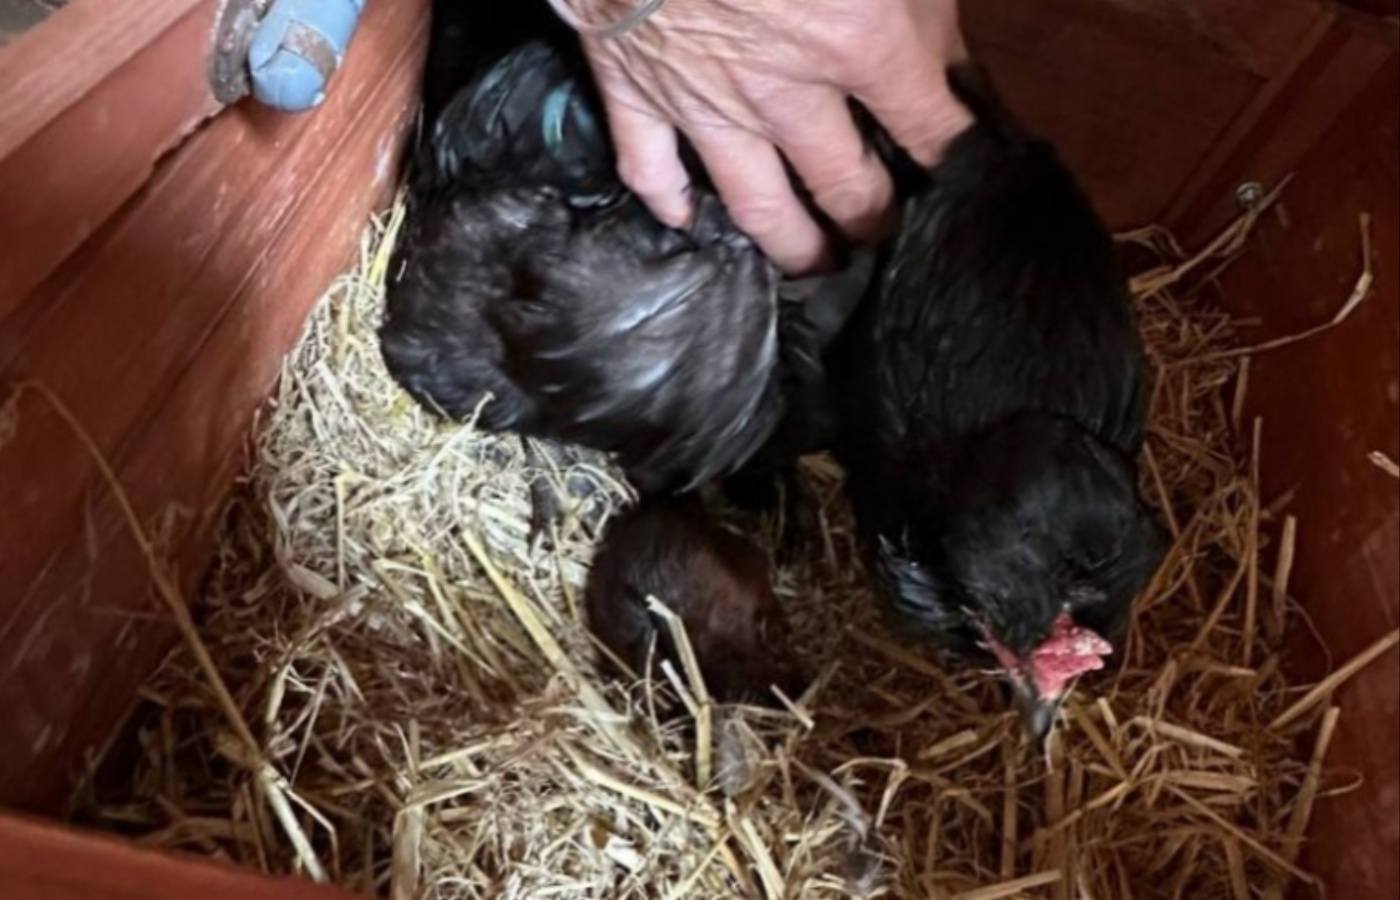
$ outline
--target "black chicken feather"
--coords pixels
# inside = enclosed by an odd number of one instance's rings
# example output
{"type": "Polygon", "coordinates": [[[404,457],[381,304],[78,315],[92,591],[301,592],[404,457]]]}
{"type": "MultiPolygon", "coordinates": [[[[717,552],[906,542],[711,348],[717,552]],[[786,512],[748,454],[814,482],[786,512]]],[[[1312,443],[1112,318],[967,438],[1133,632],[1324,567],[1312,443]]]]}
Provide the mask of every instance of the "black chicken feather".
{"type": "Polygon", "coordinates": [[[779,301],[779,275],[752,243],[732,225],[717,198],[698,182],[696,219],[686,231],[666,228],[618,181],[604,121],[581,53],[571,41],[535,41],[516,48],[478,74],[444,110],[420,159],[404,227],[392,263],[382,347],[390,372],[422,404],[444,415],[465,418],[479,409],[483,427],[569,441],[613,452],[639,489],[647,493],[688,489],[732,472],[762,449],[786,421],[784,447],[828,441],[832,423],[825,392],[811,369],[858,301],[864,284],[825,294],[829,308],[779,301]]]}
{"type": "Polygon", "coordinates": [[[1113,637],[1162,554],[1161,531],[1136,494],[1134,459],[1144,436],[1145,357],[1110,235],[1050,145],[1026,135],[1001,107],[980,74],[965,70],[952,73],[953,86],[978,119],[954,140],[924,186],[905,206],[903,230],[885,251],[878,280],[834,354],[833,371],[840,373],[842,432],[838,452],[875,570],[905,629],[970,657],[997,645],[1022,658],[1053,636],[1067,611],[1075,624],[1113,637]]]}

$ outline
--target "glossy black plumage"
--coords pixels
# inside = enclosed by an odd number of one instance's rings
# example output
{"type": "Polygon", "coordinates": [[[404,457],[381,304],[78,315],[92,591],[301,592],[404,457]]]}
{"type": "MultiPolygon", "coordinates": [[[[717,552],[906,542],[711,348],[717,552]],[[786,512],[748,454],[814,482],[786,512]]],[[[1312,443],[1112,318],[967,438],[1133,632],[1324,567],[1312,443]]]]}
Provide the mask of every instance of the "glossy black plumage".
{"type": "Polygon", "coordinates": [[[648,609],[648,596],[657,598],[682,620],[709,691],[719,700],[730,702],[775,702],[769,687],[775,684],[794,698],[803,688],[796,667],[786,655],[786,624],[778,601],[771,590],[768,561],[759,549],[708,519],[699,502],[691,498],[660,498],[645,501],[610,524],[592,564],[586,592],[586,602],[591,630],[633,671],[643,673],[654,647],[656,665],[666,658],[683,674],[668,627],[648,609]]]}
{"type": "MultiPolygon", "coordinates": [[[[859,296],[859,290],[842,294],[837,326],[808,322],[809,308],[779,299],[779,274],[730,222],[715,196],[698,187],[696,221],[685,231],[662,227],[618,180],[604,121],[581,55],[570,39],[520,45],[468,83],[441,115],[414,179],[409,211],[393,258],[381,347],[392,375],[426,407],[465,419],[491,394],[479,420],[484,427],[573,442],[613,452],[643,494],[689,489],[736,470],[770,440],[782,420],[791,413],[806,395],[791,385],[807,376],[781,365],[779,306],[785,307],[785,352],[816,360],[859,296]]],[[[798,444],[813,439],[797,428],[798,444]]]]}
{"type": "Polygon", "coordinates": [[[436,122],[447,105],[473,77],[481,73],[483,60],[494,61],[512,49],[532,39],[543,37],[556,40],[568,34],[567,29],[546,3],[476,3],[459,0],[432,0],[429,37],[421,89],[424,120],[430,124],[436,122]]]}
{"type": "Polygon", "coordinates": [[[881,273],[838,352],[844,426],[838,454],[848,472],[849,490],[880,581],[906,629],[958,653],[987,658],[981,648],[997,642],[1023,660],[1049,637],[1058,616],[1067,609],[1074,622],[1113,640],[1163,552],[1161,531],[1137,495],[1135,457],[1143,438],[1146,378],[1143,351],[1110,236],[1049,144],[1028,137],[996,106],[971,70],[954,72],[955,89],[977,116],[977,124],[956,138],[924,189],[906,205],[903,229],[887,251],[881,273]]]}

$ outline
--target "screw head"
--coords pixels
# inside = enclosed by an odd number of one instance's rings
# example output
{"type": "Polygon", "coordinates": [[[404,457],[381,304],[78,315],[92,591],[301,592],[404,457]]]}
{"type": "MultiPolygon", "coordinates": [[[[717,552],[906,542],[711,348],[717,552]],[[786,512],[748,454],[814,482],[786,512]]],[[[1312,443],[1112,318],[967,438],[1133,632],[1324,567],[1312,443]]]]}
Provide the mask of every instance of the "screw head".
{"type": "Polygon", "coordinates": [[[1236,189],[1235,194],[1238,203],[1246,210],[1251,210],[1264,200],[1266,192],[1262,184],[1256,181],[1251,181],[1240,184],[1236,189]]]}

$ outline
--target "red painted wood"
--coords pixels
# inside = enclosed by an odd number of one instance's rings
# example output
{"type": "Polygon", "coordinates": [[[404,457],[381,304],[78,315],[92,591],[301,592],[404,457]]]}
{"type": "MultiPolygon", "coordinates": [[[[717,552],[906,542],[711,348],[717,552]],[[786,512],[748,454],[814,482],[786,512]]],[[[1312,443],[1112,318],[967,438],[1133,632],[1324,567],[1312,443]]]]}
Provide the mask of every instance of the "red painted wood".
{"type": "MultiPolygon", "coordinates": [[[[1329,319],[1351,288],[1361,268],[1357,216],[1371,213],[1377,274],[1373,296],[1343,325],[1311,341],[1258,357],[1251,364],[1247,413],[1264,417],[1263,489],[1270,497],[1297,488],[1291,511],[1299,520],[1298,554],[1290,590],[1301,599],[1337,662],[1344,660],[1400,624],[1400,483],[1367,461],[1373,449],[1400,460],[1400,149],[1400,63],[1393,54],[1354,101],[1343,106],[1334,125],[1291,164],[1298,174],[1281,201],[1285,217],[1265,217],[1252,249],[1222,276],[1222,295],[1235,313],[1264,322],[1244,335],[1247,341],[1292,332],[1329,319]]],[[[1360,900],[1391,900],[1400,879],[1400,760],[1395,743],[1400,729],[1400,655],[1392,651],[1336,694],[1343,711],[1329,764],[1364,775],[1364,789],[1317,803],[1305,863],[1331,886],[1331,896],[1360,900]]],[[[1299,633],[1291,663],[1313,677],[1323,672],[1323,657],[1308,634],[1299,633]]],[[[1239,171],[1253,171],[1247,159],[1239,171]]],[[[1274,150],[1259,148],[1266,160],[1274,150]]]]}
{"type": "MultiPolygon", "coordinates": [[[[1288,0],[1283,3],[1265,0],[1147,0],[1158,8],[1170,8],[1175,14],[1178,30],[1195,34],[1216,52],[1236,61],[1262,80],[1267,81],[1291,70],[1299,49],[1300,41],[1312,27],[1331,17],[1331,0],[1288,0]]],[[[1129,5],[1140,5],[1144,0],[1129,0],[1129,5]]]]}
{"type": "Polygon", "coordinates": [[[1286,71],[1294,54],[1326,9],[1313,0],[1045,0],[982,0],[962,6],[970,43],[986,64],[1010,106],[1035,130],[1052,140],[1084,184],[1101,212],[1115,228],[1157,220],[1186,181],[1270,81],[1286,71]]]}
{"type": "MultiPolygon", "coordinates": [[[[190,512],[181,523],[180,572],[188,588],[207,562],[212,527],[255,409],[264,398],[311,302],[349,258],[373,202],[383,199],[396,171],[397,148],[411,118],[425,35],[426,3],[372,4],[327,105],[309,117],[283,117],[255,108],[229,110],[164,163],[147,191],[94,239],[100,247],[44,286],[40,315],[0,347],[13,378],[35,373],[63,395],[110,454],[142,517],[154,518],[173,504],[190,512]]],[[[16,502],[23,518],[0,520],[3,540],[29,554],[6,553],[0,572],[0,707],[10,712],[7,728],[0,732],[0,799],[32,808],[53,808],[79,768],[84,750],[103,740],[173,635],[130,613],[160,613],[147,597],[148,575],[88,460],[59,421],[36,400],[23,402],[18,433],[0,452],[0,493],[16,502]]]]}
{"type": "MultiPolygon", "coordinates": [[[[207,563],[229,485],[245,463],[240,448],[252,425],[252,413],[266,397],[279,371],[282,355],[294,345],[310,301],[344,267],[361,234],[367,211],[386,197],[390,182],[373,176],[374,169],[395,155],[369,133],[338,157],[346,172],[365,172],[331,209],[308,208],[288,225],[274,255],[260,264],[253,282],[238,295],[235,306],[133,448],[121,456],[119,478],[140,511],[153,521],[166,509],[182,509],[178,530],[185,538],[169,553],[189,597],[207,563]]],[[[31,608],[14,635],[27,656],[0,688],[0,704],[9,705],[11,741],[0,735],[0,759],[28,755],[32,773],[21,784],[0,776],[0,795],[28,808],[50,809],[80,772],[84,750],[100,743],[135,697],[135,691],[176,635],[150,585],[147,565],[131,538],[126,524],[101,489],[94,486],[81,533],[69,539],[31,588],[45,603],[31,608]]],[[[386,127],[399,134],[409,122],[413,104],[400,95],[397,115],[386,127]]],[[[334,192],[337,186],[322,180],[311,189],[334,192]]]]}
{"type": "MultiPolygon", "coordinates": [[[[205,0],[178,19],[66,109],[0,159],[0,247],[6,248],[0,266],[0,320],[146,182],[159,159],[219,107],[208,90],[206,74],[216,0],[205,0]]],[[[49,60],[46,72],[68,68],[61,60],[49,60]]]]}
{"type": "Polygon", "coordinates": [[[1238,134],[1220,147],[1182,190],[1165,215],[1165,220],[1182,231],[1185,238],[1192,242],[1214,232],[1239,213],[1234,189],[1245,180],[1272,185],[1290,173],[1303,155],[1328,131],[1394,52],[1394,44],[1369,29],[1355,27],[1353,17],[1332,17],[1282,86],[1271,92],[1262,108],[1251,110],[1238,134]]]}
{"type": "Polygon", "coordinates": [[[33,820],[0,815],[0,882],[5,900],[188,900],[194,896],[206,900],[352,900],[349,893],[291,878],[271,878],[205,860],[145,850],[113,839],[44,824],[33,820]]]}
{"type": "MultiPolygon", "coordinates": [[[[1184,221],[1197,221],[1203,217],[1199,210],[1209,203],[1225,206],[1221,201],[1234,194],[1229,186],[1222,186],[1221,179],[1240,156],[1241,148],[1249,146],[1261,123],[1275,111],[1281,99],[1296,89],[1315,59],[1327,54],[1336,33],[1336,16],[1329,12],[1318,19],[1293,47],[1293,54],[1279,69],[1276,75],[1265,82],[1250,101],[1222,133],[1219,141],[1209,149],[1190,176],[1178,187],[1160,219],[1163,224],[1174,225],[1184,221]],[[1195,218],[1188,218],[1188,212],[1193,210],[1195,218]]],[[[1204,222],[1198,222],[1196,237],[1204,233],[1204,222]]]]}
{"type": "Polygon", "coordinates": [[[1,160],[26,141],[203,0],[123,0],[119,16],[106,0],[73,0],[0,49],[0,155],[1,160]]]}
{"type": "MultiPolygon", "coordinates": [[[[331,155],[350,117],[379,89],[383,69],[408,52],[416,24],[412,15],[394,14],[391,3],[368,9],[363,31],[324,108],[307,117],[288,117],[250,106],[220,117],[169,160],[138,198],[93,238],[97,246],[77,266],[66,266],[25,300],[32,317],[0,324],[0,378],[11,381],[30,376],[42,380],[69,403],[105,450],[111,451],[196,353],[199,345],[249,275],[251,263],[266,250],[293,207],[307,200],[305,185],[335,164],[331,155]]],[[[65,428],[39,405],[21,404],[22,429],[0,451],[0,507],[12,512],[0,520],[0,599],[0,646],[5,641],[25,588],[61,536],[73,532],[76,500],[89,473],[86,460],[65,438],[65,428]]]]}

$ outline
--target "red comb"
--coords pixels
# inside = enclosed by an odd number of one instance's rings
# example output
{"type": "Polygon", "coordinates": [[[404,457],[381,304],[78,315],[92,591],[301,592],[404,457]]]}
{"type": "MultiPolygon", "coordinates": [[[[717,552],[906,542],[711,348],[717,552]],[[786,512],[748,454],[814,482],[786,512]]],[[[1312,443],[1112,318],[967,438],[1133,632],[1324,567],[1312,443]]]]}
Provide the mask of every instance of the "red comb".
{"type": "Polygon", "coordinates": [[[1054,622],[1050,633],[1042,644],[1031,653],[1027,662],[1030,674],[1041,697],[1052,698],[1062,695],[1067,683],[1086,672],[1098,670],[1105,666],[1102,657],[1112,652],[1112,646],[1093,630],[1078,626],[1066,611],[1060,614],[1054,622]]]}

